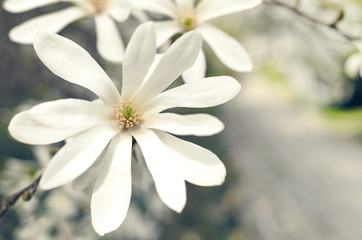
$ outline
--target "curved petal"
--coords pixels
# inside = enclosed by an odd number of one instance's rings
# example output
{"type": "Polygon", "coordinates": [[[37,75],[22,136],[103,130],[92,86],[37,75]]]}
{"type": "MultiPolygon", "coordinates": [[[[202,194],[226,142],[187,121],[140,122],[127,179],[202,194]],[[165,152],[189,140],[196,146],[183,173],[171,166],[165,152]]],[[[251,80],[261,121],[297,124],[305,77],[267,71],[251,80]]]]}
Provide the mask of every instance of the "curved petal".
{"type": "Polygon", "coordinates": [[[129,207],[131,196],[131,189],[132,185],[131,178],[131,163],[132,141],[132,136],[127,132],[124,134],[119,134],[112,139],[107,149],[104,157],[104,161],[98,175],[91,198],[91,208],[92,224],[96,232],[101,236],[118,228],[122,223],[126,216],[129,207]]]}
{"type": "Polygon", "coordinates": [[[104,104],[97,102],[92,102],[76,99],[64,99],[43,103],[35,106],[29,110],[16,115],[11,121],[9,125],[9,132],[14,138],[22,142],[30,144],[48,144],[61,141],[71,136],[76,135],[98,124],[109,120],[112,115],[112,111],[104,106],[104,104]]]}
{"type": "Polygon", "coordinates": [[[72,183],[72,188],[77,191],[83,190],[89,187],[93,187],[94,183],[97,178],[99,171],[102,165],[105,153],[107,149],[106,147],[98,157],[97,160],[85,171],[80,175],[73,180],[72,183]]]}
{"type": "Polygon", "coordinates": [[[162,93],[156,98],[149,103],[144,109],[144,111],[147,109],[159,112],[169,108],[178,107],[184,107],[199,108],[210,107],[214,106],[219,105],[228,101],[235,97],[239,92],[241,88],[240,84],[233,78],[228,76],[222,76],[218,77],[211,77],[202,79],[202,80],[190,82],[178,87],[169,90],[162,93]]]}
{"type": "Polygon", "coordinates": [[[122,62],[124,55],[124,46],[116,25],[112,19],[106,15],[96,15],[94,19],[95,19],[96,32],[97,40],[97,49],[100,55],[105,59],[111,62],[120,63],[122,62]]]}
{"type": "Polygon", "coordinates": [[[67,183],[73,180],[89,168],[95,161],[109,142],[112,137],[119,133],[119,130],[116,124],[109,122],[97,126],[76,137],[67,143],[56,153],[43,173],[39,186],[40,188],[45,190],[54,188],[67,183]]]}
{"type": "Polygon", "coordinates": [[[147,102],[148,100],[153,98],[161,92],[167,87],[178,77],[187,69],[192,66],[196,59],[201,48],[202,43],[200,34],[196,31],[192,31],[185,34],[176,41],[171,46],[163,56],[150,77],[145,83],[139,91],[136,96],[140,102],[147,102]]]}
{"type": "Polygon", "coordinates": [[[14,13],[18,13],[30,10],[36,8],[51,4],[58,2],[60,1],[58,0],[30,0],[32,1],[26,0],[5,0],[3,3],[3,7],[6,11],[14,13]]]}
{"type": "Polygon", "coordinates": [[[120,22],[127,20],[131,12],[131,7],[129,1],[121,0],[114,0],[109,3],[109,7],[108,10],[109,15],[117,21],[120,22]]]}
{"type": "Polygon", "coordinates": [[[210,186],[221,185],[224,181],[226,174],[226,170],[224,165],[216,155],[207,149],[201,147],[195,144],[180,139],[164,132],[160,131],[156,131],[157,135],[165,145],[173,151],[173,155],[175,158],[180,168],[182,173],[185,180],[193,184],[201,186],[210,186]]]}
{"type": "Polygon", "coordinates": [[[177,212],[181,212],[186,204],[186,189],[184,180],[177,166],[174,157],[169,150],[160,140],[154,132],[150,130],[146,130],[142,131],[133,131],[131,133],[135,138],[140,147],[145,159],[146,163],[155,183],[156,189],[162,201],[171,209],[177,212]]]}
{"type": "Polygon", "coordinates": [[[189,12],[193,11],[194,7],[194,0],[175,0],[176,3],[178,7],[179,11],[179,12],[186,13],[184,12],[189,12]]]}
{"type": "Polygon", "coordinates": [[[222,31],[210,25],[205,25],[205,24],[198,28],[201,31],[203,38],[208,44],[220,60],[222,62],[228,67],[233,70],[239,72],[244,72],[252,70],[252,63],[250,58],[248,54],[238,41],[228,35],[222,31]]]}
{"type": "Polygon", "coordinates": [[[148,22],[141,25],[136,29],[131,38],[127,47],[125,55],[124,64],[123,62],[122,92],[121,96],[126,99],[130,99],[135,92],[138,91],[142,84],[149,69],[155,58],[156,52],[155,34],[155,30],[152,22],[148,22]]]}
{"type": "Polygon", "coordinates": [[[197,15],[200,23],[225,15],[230,14],[255,7],[262,3],[262,0],[231,0],[233,1],[227,0],[203,0],[197,5],[196,10],[197,15]]]}
{"type": "Polygon", "coordinates": [[[63,29],[64,27],[73,22],[88,15],[88,13],[82,9],[78,7],[71,7],[55,12],[36,17],[25,22],[17,26],[10,30],[9,34],[9,38],[13,41],[22,44],[29,44],[33,43],[34,38],[36,34],[40,31],[44,31],[56,33],[63,29]]]}
{"type": "Polygon", "coordinates": [[[182,74],[182,79],[183,77],[184,82],[188,82],[200,80],[204,78],[206,73],[206,61],[204,51],[201,49],[197,58],[193,66],[192,66],[182,74]]]}
{"type": "Polygon", "coordinates": [[[166,15],[172,18],[176,19],[178,15],[178,10],[176,5],[173,1],[167,0],[151,0],[153,1],[147,0],[133,0],[132,3],[134,8],[137,9],[145,10],[162,14],[166,15]]]}
{"type": "Polygon", "coordinates": [[[178,135],[187,135],[204,136],[208,136],[216,134],[220,132],[224,129],[224,124],[220,120],[213,116],[208,114],[198,114],[182,115],[171,113],[161,113],[159,114],[155,114],[147,118],[147,128],[154,128],[178,135]]]}
{"type": "Polygon", "coordinates": [[[158,48],[173,36],[178,33],[182,32],[182,28],[180,26],[177,21],[171,20],[167,20],[169,21],[165,21],[155,22],[156,36],[156,44],[158,48]]]}
{"type": "Polygon", "coordinates": [[[72,83],[74,83],[89,89],[102,99],[106,105],[113,108],[115,103],[118,103],[120,99],[120,95],[117,89],[109,77],[93,58],[81,47],[72,41],[56,34],[41,32],[37,34],[34,40],[34,47],[37,54],[43,63],[56,75],[72,83]]]}
{"type": "Polygon", "coordinates": [[[350,78],[354,78],[357,77],[361,70],[362,58],[361,54],[359,53],[358,53],[350,56],[349,56],[345,62],[344,67],[344,69],[346,73],[350,78]]]}

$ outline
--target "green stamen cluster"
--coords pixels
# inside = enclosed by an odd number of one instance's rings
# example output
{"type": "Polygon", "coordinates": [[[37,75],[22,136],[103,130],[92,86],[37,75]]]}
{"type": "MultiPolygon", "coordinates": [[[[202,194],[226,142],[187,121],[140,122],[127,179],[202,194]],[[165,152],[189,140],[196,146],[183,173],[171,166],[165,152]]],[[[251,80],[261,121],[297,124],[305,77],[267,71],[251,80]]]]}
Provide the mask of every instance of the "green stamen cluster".
{"type": "Polygon", "coordinates": [[[139,108],[131,103],[121,103],[120,105],[116,105],[114,111],[119,122],[119,127],[122,128],[128,128],[132,127],[136,125],[142,120],[143,120],[142,115],[142,113],[139,108]]]}

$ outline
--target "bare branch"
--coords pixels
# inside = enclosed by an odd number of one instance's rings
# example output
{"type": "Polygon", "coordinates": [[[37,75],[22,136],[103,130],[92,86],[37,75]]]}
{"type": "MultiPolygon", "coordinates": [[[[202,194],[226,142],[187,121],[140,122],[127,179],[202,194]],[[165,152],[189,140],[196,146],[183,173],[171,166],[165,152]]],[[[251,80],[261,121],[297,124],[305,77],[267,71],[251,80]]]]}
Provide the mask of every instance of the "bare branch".
{"type": "Polygon", "coordinates": [[[279,0],[263,0],[264,4],[274,5],[282,8],[287,9],[296,15],[300,17],[308,20],[315,24],[330,28],[337,32],[345,38],[350,41],[362,39],[361,38],[360,36],[354,36],[347,33],[342,30],[338,27],[338,23],[343,19],[344,15],[344,10],[340,9],[334,21],[329,23],[327,22],[322,21],[301,11],[298,7],[299,3],[299,1],[297,1],[295,6],[291,5],[288,4],[279,0]]]}
{"type": "Polygon", "coordinates": [[[22,196],[23,200],[26,201],[30,200],[36,191],[38,187],[38,185],[42,175],[39,175],[30,185],[23,189],[10,196],[0,199],[1,206],[0,211],[0,218],[4,215],[9,208],[10,207],[16,203],[18,199],[22,196]]]}

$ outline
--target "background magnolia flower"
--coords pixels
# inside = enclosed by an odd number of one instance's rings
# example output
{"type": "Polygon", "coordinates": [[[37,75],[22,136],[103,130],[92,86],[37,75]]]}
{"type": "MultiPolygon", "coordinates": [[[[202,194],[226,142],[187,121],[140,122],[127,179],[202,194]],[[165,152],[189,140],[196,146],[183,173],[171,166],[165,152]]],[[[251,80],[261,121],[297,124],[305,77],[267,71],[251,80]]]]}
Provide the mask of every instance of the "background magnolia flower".
{"type": "Polygon", "coordinates": [[[362,41],[357,41],[353,42],[353,44],[358,50],[358,52],[348,57],[345,63],[345,71],[349,77],[354,79],[355,78],[359,75],[362,77],[362,41]]]}
{"type": "Polygon", "coordinates": [[[123,66],[122,93],[120,94],[108,76],[86,51],[72,41],[51,33],[39,33],[34,41],[34,47],[40,59],[53,73],[70,82],[83,86],[97,95],[101,99],[94,101],[67,99],[53,101],[37,105],[29,110],[19,113],[10,121],[9,128],[10,134],[17,140],[30,144],[48,144],[69,139],[57,153],[44,171],[39,188],[49,189],[65,184],[71,181],[94,176],[95,182],[91,202],[91,212],[94,229],[101,235],[114,230],[120,226],[126,215],[129,206],[131,194],[131,165],[132,137],[139,145],[161,200],[174,211],[181,212],[186,202],[185,180],[196,185],[209,186],[222,184],[226,174],[225,167],[216,155],[206,149],[175,137],[170,134],[205,136],[216,134],[224,128],[222,122],[213,116],[206,114],[181,115],[162,111],[175,107],[191,107],[196,108],[209,107],[221,104],[233,98],[240,90],[240,85],[235,79],[225,76],[208,78],[190,83],[164,91],[171,83],[193,64],[201,48],[201,35],[197,32],[193,31],[184,35],[172,45],[159,61],[155,61],[156,52],[155,33],[152,23],[147,23],[137,28],[126,50],[123,66]]]}
{"type": "MultiPolygon", "coordinates": [[[[210,47],[223,64],[236,72],[252,71],[252,63],[248,54],[238,41],[212,25],[210,21],[218,17],[223,16],[244,10],[252,8],[260,4],[262,0],[204,0],[200,1],[188,0],[134,0],[135,6],[142,9],[163,14],[173,19],[155,23],[157,40],[157,46],[160,46],[177,33],[184,33],[196,29],[202,34],[204,40],[210,47]]],[[[186,81],[201,79],[205,76],[206,68],[205,53],[201,50],[197,59],[193,67],[192,67],[183,74],[183,79],[186,81]]]]}
{"type": "MultiPolygon", "coordinates": [[[[119,22],[125,21],[130,16],[131,7],[128,0],[63,0],[69,2],[73,5],[62,10],[52,13],[36,17],[21,24],[15,27],[9,32],[9,36],[12,41],[23,44],[32,44],[35,34],[40,31],[47,31],[56,33],[60,31],[69,24],[81,18],[88,16],[94,16],[97,40],[97,49],[100,55],[107,60],[113,62],[122,62],[124,54],[124,46],[116,25],[113,19],[119,22]]],[[[10,12],[17,13],[22,12],[50,4],[60,2],[64,2],[61,0],[5,0],[3,4],[4,9],[10,12]]]]}

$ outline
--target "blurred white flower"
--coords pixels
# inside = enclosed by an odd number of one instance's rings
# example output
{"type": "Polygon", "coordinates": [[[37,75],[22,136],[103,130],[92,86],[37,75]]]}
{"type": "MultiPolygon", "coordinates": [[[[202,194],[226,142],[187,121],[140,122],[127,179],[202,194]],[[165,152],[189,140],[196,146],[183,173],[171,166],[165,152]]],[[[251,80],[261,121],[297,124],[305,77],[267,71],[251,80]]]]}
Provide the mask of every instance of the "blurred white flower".
{"type": "Polygon", "coordinates": [[[354,54],[353,54],[346,59],[344,68],[346,73],[349,77],[354,79],[355,78],[359,75],[362,77],[362,40],[353,42],[353,44],[358,50],[358,52],[354,54]]]}
{"type": "MultiPolygon", "coordinates": [[[[202,34],[204,40],[210,47],[223,64],[231,69],[238,72],[252,71],[252,63],[248,54],[238,41],[212,25],[209,21],[219,17],[255,7],[261,4],[262,0],[208,0],[196,1],[196,7],[193,0],[134,0],[134,4],[139,8],[166,15],[173,19],[155,23],[156,28],[157,46],[160,46],[177,33],[184,33],[196,29],[202,34]]],[[[201,79],[205,76],[206,68],[206,62],[204,52],[201,50],[197,59],[194,65],[182,75],[185,82],[201,79]]]]}
{"type": "Polygon", "coordinates": [[[53,73],[70,82],[83,86],[97,95],[100,99],[93,101],[74,99],[64,99],[40,104],[15,116],[9,124],[9,131],[14,138],[27,144],[49,144],[71,138],[57,153],[44,171],[39,188],[50,189],[62,185],[85,175],[92,175],[96,178],[91,201],[91,212],[93,226],[98,234],[102,235],[119,227],[125,218],[129,206],[131,194],[131,165],[132,137],[138,142],[161,199],[168,207],[178,212],[182,211],[186,202],[185,180],[196,185],[207,186],[223,184],[226,173],[225,167],[216,155],[210,151],[192,143],[177,138],[170,134],[206,136],[220,132],[224,127],[221,121],[209,114],[198,114],[182,115],[161,112],[167,109],[177,107],[188,107],[199,108],[215,106],[230,100],[240,91],[240,85],[235,79],[225,76],[207,78],[164,91],[179,75],[193,64],[200,50],[202,39],[198,32],[192,31],[179,38],[168,50],[159,61],[155,61],[156,49],[155,31],[152,23],[146,23],[136,30],[126,49],[123,66],[122,94],[120,94],[111,80],[103,70],[83,48],[71,41],[52,33],[39,33],[34,40],[34,47],[40,59],[53,73]],[[91,166],[99,164],[99,170],[94,172],[91,166]]]}
{"type": "Polygon", "coordinates": [[[131,7],[128,0],[5,0],[3,4],[4,9],[10,12],[17,13],[22,12],[50,4],[60,2],[69,2],[73,5],[62,10],[36,17],[21,24],[15,27],[9,32],[9,36],[12,41],[22,44],[32,44],[35,34],[40,31],[58,32],[71,23],[86,16],[93,16],[95,22],[97,41],[97,49],[101,56],[105,59],[112,62],[122,62],[124,54],[124,45],[114,20],[121,22],[125,21],[129,16],[131,11],[131,7]]]}

